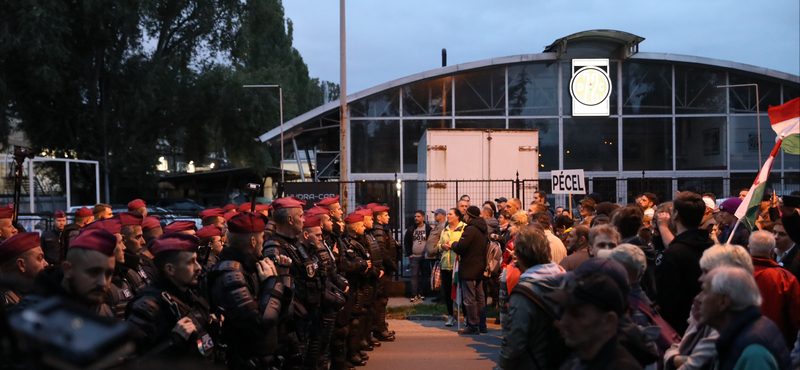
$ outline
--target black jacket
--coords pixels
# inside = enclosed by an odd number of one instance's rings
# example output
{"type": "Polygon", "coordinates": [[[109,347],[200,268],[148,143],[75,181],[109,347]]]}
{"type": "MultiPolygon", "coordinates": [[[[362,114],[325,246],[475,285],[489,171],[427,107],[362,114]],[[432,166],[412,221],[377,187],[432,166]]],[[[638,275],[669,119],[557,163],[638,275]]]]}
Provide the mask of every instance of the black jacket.
{"type": "Polygon", "coordinates": [[[461,239],[457,242],[452,244],[452,250],[460,257],[459,264],[459,278],[466,280],[479,280],[484,278],[484,273],[486,266],[486,257],[488,240],[487,233],[487,226],[484,219],[480,218],[475,218],[470,221],[462,234],[461,239]]]}
{"type": "Polygon", "coordinates": [[[100,316],[112,317],[114,316],[109,306],[105,303],[93,304],[89,304],[77,297],[71,292],[65,289],[62,285],[64,274],[61,265],[46,268],[37,275],[31,292],[23,297],[18,304],[12,307],[12,312],[19,312],[31,307],[47,298],[57,296],[69,301],[77,303],[77,305],[100,316]]]}
{"type": "Polygon", "coordinates": [[[656,286],[658,293],[658,303],[660,307],[662,317],[679,333],[684,333],[688,325],[687,320],[689,316],[693,299],[701,290],[701,284],[697,281],[702,273],[699,262],[704,251],[714,244],[706,230],[695,229],[685,231],[675,237],[663,255],[660,263],[656,269],[656,286]]]}
{"type": "MultiPolygon", "coordinates": [[[[413,247],[413,234],[415,230],[419,227],[415,224],[412,224],[406,231],[404,237],[403,244],[404,242],[404,251],[406,256],[411,256],[413,247]]],[[[429,225],[425,224],[425,239],[427,240],[428,236],[429,236],[432,229],[429,225]]],[[[424,251],[423,254],[424,257],[424,251]]]]}

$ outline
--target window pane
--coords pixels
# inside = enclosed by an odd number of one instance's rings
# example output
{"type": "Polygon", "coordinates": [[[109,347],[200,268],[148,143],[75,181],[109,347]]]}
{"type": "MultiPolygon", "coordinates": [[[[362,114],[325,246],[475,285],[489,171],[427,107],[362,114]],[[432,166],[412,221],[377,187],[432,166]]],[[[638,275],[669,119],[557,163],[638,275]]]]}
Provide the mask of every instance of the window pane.
{"type": "Polygon", "coordinates": [[[412,173],[417,172],[418,156],[418,143],[425,131],[430,128],[450,128],[451,123],[451,119],[437,120],[405,120],[404,118],[402,127],[403,135],[403,172],[408,173],[412,173]]]}
{"type": "MultiPolygon", "coordinates": [[[[750,189],[757,176],[757,172],[749,172],[747,173],[731,173],[730,186],[731,196],[737,196],[741,190],[750,189]]],[[[779,194],[781,187],[781,174],[773,172],[768,176],[765,192],[766,193],[772,194],[774,188],[779,194]]]]}
{"type": "Polygon", "coordinates": [[[461,116],[496,116],[505,114],[505,73],[504,68],[496,68],[455,75],[455,105],[456,115],[461,116]]]}
{"type": "Polygon", "coordinates": [[[452,115],[451,109],[452,105],[452,94],[450,94],[452,87],[452,77],[448,77],[407,85],[402,88],[403,98],[403,116],[443,116],[452,115]]]}
{"type": "Polygon", "coordinates": [[[549,65],[542,63],[519,65],[508,68],[509,80],[509,115],[513,116],[558,115],[558,65],[554,63],[549,65]]]}
{"type": "Polygon", "coordinates": [[[563,119],[564,139],[564,169],[583,169],[587,171],[618,171],[618,124],[616,118],[606,118],[588,117],[586,118],[567,118],[563,119]]]}
{"type": "Polygon", "coordinates": [[[546,171],[558,170],[559,146],[559,134],[558,119],[509,119],[509,129],[537,129],[539,142],[539,163],[540,165],[539,172],[546,171]]]}
{"type": "Polygon", "coordinates": [[[800,86],[796,85],[792,86],[793,85],[783,85],[783,102],[785,103],[790,101],[795,98],[800,97],[800,86]]]}
{"type": "Polygon", "coordinates": [[[794,155],[786,153],[781,150],[783,152],[784,160],[784,169],[787,170],[796,170],[800,169],[800,156],[798,155],[794,155]]]}
{"type": "MultiPolygon", "coordinates": [[[[771,152],[775,145],[776,133],[770,127],[769,121],[767,115],[761,115],[761,143],[762,163],[759,163],[758,152],[758,122],[756,116],[730,116],[731,143],[731,157],[730,161],[731,165],[731,170],[759,170],[771,152]]],[[[778,155],[774,164],[775,169],[781,169],[780,158],[778,155]]]]}
{"type": "MultiPolygon", "coordinates": [[[[729,73],[729,84],[732,85],[756,83],[758,85],[759,103],[760,112],[766,112],[770,105],[777,106],[781,104],[780,88],[780,84],[764,80],[752,78],[749,76],[733,73],[729,73]]],[[[754,86],[743,86],[741,87],[734,87],[728,88],[730,96],[729,99],[731,113],[756,113],[756,90],[754,86]]]]}
{"type": "MultiPolygon", "coordinates": [[[[571,63],[562,63],[563,107],[563,116],[572,116],[572,97],[569,90],[569,83],[572,77],[571,68],[572,68],[571,63]]],[[[617,115],[618,86],[617,85],[617,62],[610,62],[609,67],[610,71],[609,76],[611,80],[612,89],[609,98],[609,109],[610,115],[617,115]]]]}
{"type": "Polygon", "coordinates": [[[674,198],[674,194],[672,190],[672,179],[668,178],[631,178],[627,180],[627,203],[635,203],[636,199],[641,196],[647,191],[656,195],[658,199],[656,204],[673,199],[674,198]]]}
{"type": "Polygon", "coordinates": [[[726,117],[677,117],[676,122],[676,162],[677,170],[725,170],[727,166],[727,148],[726,117]]]}
{"type": "Polygon", "coordinates": [[[671,89],[672,72],[670,65],[634,62],[627,62],[622,64],[623,74],[623,114],[672,114],[671,89]]]}
{"type": "MultiPolygon", "coordinates": [[[[622,203],[624,199],[617,199],[617,195],[618,187],[624,180],[619,180],[616,178],[594,178],[589,180],[592,184],[593,192],[600,194],[602,201],[608,201],[614,203],[622,203]]],[[[577,208],[577,204],[573,203],[573,208],[577,208]]]]}
{"type": "Polygon", "coordinates": [[[349,113],[351,117],[399,117],[399,95],[397,89],[392,90],[370,96],[356,101],[349,105],[349,113]]]}
{"type": "Polygon", "coordinates": [[[794,191],[800,191],[800,172],[794,171],[790,172],[786,171],[783,176],[783,188],[781,193],[780,187],[777,184],[776,187],[778,189],[778,195],[781,196],[786,195],[790,195],[794,191]]]}
{"type": "Polygon", "coordinates": [[[717,86],[726,84],[725,73],[721,71],[716,71],[700,68],[684,66],[675,66],[675,96],[676,114],[700,114],[721,113],[725,112],[726,97],[724,88],[717,88],[717,86]]]}
{"type": "Polygon", "coordinates": [[[394,173],[400,171],[400,158],[399,121],[377,121],[351,121],[351,160],[353,173],[394,173]]]}
{"type": "Polygon", "coordinates": [[[672,170],[672,118],[640,118],[638,119],[623,119],[623,170],[672,170]]]}
{"type": "Polygon", "coordinates": [[[455,125],[456,128],[465,128],[488,129],[505,129],[505,119],[457,119],[455,125]]]}
{"type": "Polygon", "coordinates": [[[690,191],[700,195],[706,193],[710,193],[714,194],[716,198],[723,198],[723,178],[682,178],[678,180],[678,190],[683,191],[690,191]]]}

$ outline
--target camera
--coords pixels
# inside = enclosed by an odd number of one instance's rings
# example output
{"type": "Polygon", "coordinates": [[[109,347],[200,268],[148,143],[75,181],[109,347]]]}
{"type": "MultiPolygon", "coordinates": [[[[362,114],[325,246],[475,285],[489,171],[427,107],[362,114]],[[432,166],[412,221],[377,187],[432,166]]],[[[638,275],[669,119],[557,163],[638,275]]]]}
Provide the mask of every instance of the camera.
{"type": "Polygon", "coordinates": [[[260,184],[254,183],[248,183],[247,186],[247,190],[249,191],[256,192],[260,190],[261,186],[260,184]]]}

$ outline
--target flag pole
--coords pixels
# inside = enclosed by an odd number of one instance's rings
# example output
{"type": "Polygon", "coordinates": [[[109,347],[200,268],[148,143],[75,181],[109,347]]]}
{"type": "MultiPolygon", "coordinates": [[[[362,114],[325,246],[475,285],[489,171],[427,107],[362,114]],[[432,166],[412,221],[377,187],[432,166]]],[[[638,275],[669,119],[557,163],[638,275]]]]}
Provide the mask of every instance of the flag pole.
{"type": "Polygon", "coordinates": [[[738,218],[737,221],[734,225],[733,227],[730,235],[726,242],[726,244],[730,244],[731,241],[733,237],[737,227],[740,223],[740,221],[738,218]]]}

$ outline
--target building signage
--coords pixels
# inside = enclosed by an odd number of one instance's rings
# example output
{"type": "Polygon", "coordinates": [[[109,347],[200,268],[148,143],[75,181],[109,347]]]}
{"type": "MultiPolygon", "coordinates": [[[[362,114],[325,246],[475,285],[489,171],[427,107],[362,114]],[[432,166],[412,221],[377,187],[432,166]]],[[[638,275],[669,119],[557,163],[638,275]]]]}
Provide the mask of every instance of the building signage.
{"type": "Polygon", "coordinates": [[[284,184],[284,192],[286,197],[293,196],[306,201],[306,204],[303,210],[307,210],[314,206],[313,204],[327,197],[331,197],[339,195],[339,184],[330,182],[288,182],[284,184]]]}
{"type": "Polygon", "coordinates": [[[569,88],[572,99],[572,116],[609,116],[609,98],[611,94],[612,84],[609,74],[609,59],[573,59],[572,64],[572,77],[569,83],[569,88]]]}
{"type": "Polygon", "coordinates": [[[552,194],[586,194],[584,172],[581,168],[580,170],[571,170],[551,171],[552,187],[552,194]]]}

